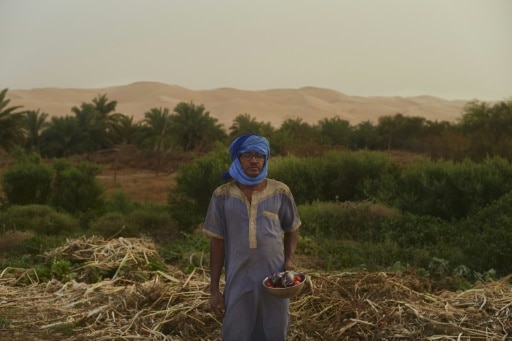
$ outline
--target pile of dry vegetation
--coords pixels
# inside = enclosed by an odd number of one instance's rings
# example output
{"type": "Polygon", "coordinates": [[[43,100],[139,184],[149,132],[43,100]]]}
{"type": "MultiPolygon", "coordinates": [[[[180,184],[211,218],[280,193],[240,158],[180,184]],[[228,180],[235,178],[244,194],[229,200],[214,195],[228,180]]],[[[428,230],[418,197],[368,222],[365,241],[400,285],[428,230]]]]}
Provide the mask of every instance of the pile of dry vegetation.
{"type": "MultiPolygon", "coordinates": [[[[99,238],[83,238],[70,241],[65,245],[50,252],[45,256],[69,260],[78,265],[73,280],[41,282],[33,269],[6,268],[0,274],[0,337],[5,339],[42,340],[219,340],[221,322],[209,312],[208,297],[208,270],[199,267],[187,275],[177,268],[155,269],[155,264],[163,264],[153,243],[148,240],[123,238],[107,240],[99,238]],[[110,274],[110,279],[93,282],[99,272],[110,274]]],[[[437,293],[431,292],[429,282],[411,273],[350,273],[316,272],[310,269],[308,287],[301,295],[291,300],[291,322],[289,340],[417,339],[467,339],[504,340],[512,336],[511,312],[512,306],[512,285],[509,277],[462,292],[445,291],[437,293]]]]}

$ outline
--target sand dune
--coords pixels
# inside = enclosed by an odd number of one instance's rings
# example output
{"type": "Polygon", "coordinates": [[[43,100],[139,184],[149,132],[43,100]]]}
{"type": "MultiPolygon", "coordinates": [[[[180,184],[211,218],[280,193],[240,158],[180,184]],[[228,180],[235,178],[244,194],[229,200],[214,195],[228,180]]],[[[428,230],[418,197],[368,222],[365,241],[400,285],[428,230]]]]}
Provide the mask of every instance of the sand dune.
{"type": "Polygon", "coordinates": [[[137,82],[128,85],[91,89],[39,88],[26,90],[20,89],[9,89],[8,96],[11,100],[10,105],[20,105],[27,110],[40,110],[52,116],[61,116],[72,115],[71,108],[85,102],[90,102],[99,95],[106,94],[109,100],[118,101],[117,111],[133,117],[136,122],[144,118],[144,113],[153,108],[168,108],[171,112],[179,102],[192,102],[197,105],[203,105],[208,112],[227,128],[231,126],[235,117],[242,114],[247,114],[261,122],[269,122],[277,129],[285,119],[301,118],[305,123],[314,124],[323,119],[338,116],[354,125],[367,120],[377,123],[379,117],[400,113],[406,116],[419,116],[434,121],[454,121],[462,116],[463,108],[467,101],[461,100],[449,100],[428,96],[406,97],[368,97],[352,96],[328,89],[309,87],[294,89],[277,89],[250,91],[231,88],[221,88],[210,90],[191,90],[179,86],[153,82],[137,82]]]}

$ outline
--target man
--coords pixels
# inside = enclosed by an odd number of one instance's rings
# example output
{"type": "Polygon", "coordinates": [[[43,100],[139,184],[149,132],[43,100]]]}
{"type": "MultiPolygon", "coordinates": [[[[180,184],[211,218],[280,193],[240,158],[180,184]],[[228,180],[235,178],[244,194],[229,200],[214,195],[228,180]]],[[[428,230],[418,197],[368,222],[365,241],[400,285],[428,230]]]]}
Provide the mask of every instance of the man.
{"type": "Polygon", "coordinates": [[[289,322],[289,299],[275,297],[268,293],[262,285],[264,278],[270,274],[294,269],[293,259],[298,241],[298,230],[301,223],[291,191],[284,183],[267,178],[268,162],[270,151],[269,143],[266,138],[251,134],[238,137],[230,144],[229,151],[232,163],[224,178],[235,180],[218,187],[213,193],[204,224],[203,231],[210,236],[211,307],[216,317],[223,318],[222,337],[225,341],[240,341],[285,340],[289,322]],[[219,284],[222,270],[225,265],[225,282],[224,295],[220,290],[219,284]]]}

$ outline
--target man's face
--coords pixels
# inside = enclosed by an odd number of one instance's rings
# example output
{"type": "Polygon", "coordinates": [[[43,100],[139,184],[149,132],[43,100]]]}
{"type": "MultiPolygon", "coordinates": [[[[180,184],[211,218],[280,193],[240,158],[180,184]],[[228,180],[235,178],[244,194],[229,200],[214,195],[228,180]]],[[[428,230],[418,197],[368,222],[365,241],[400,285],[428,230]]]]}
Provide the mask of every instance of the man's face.
{"type": "Polygon", "coordinates": [[[259,175],[263,168],[265,160],[265,155],[255,152],[249,151],[243,153],[239,155],[239,159],[243,169],[246,174],[251,177],[255,177],[259,175]]]}

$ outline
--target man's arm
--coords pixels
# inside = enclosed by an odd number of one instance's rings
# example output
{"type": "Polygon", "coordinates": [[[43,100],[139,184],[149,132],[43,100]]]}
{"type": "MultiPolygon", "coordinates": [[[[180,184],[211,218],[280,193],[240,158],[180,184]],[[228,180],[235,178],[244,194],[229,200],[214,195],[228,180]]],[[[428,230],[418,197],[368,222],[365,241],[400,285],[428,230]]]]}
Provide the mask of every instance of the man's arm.
{"type": "Polygon", "coordinates": [[[222,317],[225,311],[223,294],[220,291],[220,279],[222,271],[224,265],[225,257],[224,240],[219,238],[212,237],[210,240],[210,275],[211,279],[210,288],[210,304],[213,311],[217,317],[222,317]]]}
{"type": "Polygon", "coordinates": [[[295,270],[294,259],[295,251],[298,243],[299,235],[298,229],[294,231],[292,232],[285,232],[284,237],[284,245],[285,265],[284,263],[285,270],[295,270]]]}

